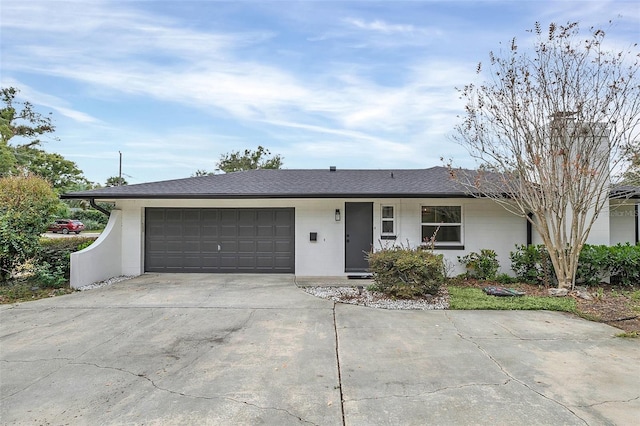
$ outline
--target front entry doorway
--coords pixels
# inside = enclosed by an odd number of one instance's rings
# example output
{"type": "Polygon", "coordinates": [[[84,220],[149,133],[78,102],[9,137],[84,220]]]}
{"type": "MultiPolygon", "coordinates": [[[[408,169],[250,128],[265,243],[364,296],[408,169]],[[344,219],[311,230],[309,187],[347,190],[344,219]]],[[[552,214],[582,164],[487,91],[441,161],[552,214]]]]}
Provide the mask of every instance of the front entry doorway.
{"type": "Polygon", "coordinates": [[[345,205],[345,272],[368,272],[369,266],[365,255],[372,249],[373,241],[373,203],[361,202],[347,202],[345,205]]]}

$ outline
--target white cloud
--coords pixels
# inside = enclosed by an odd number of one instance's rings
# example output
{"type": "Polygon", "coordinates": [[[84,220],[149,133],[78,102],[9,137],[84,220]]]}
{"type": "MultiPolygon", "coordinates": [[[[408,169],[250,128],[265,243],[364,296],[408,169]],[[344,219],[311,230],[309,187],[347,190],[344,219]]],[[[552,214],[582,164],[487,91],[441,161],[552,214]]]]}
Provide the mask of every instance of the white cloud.
{"type": "Polygon", "coordinates": [[[368,22],[361,19],[348,18],[343,21],[357,28],[362,29],[388,34],[395,33],[414,33],[418,31],[413,25],[399,24],[390,24],[385,22],[381,20],[375,20],[368,22]]]}
{"type": "Polygon", "coordinates": [[[14,87],[20,90],[18,97],[27,100],[33,104],[49,108],[62,115],[80,123],[98,123],[99,120],[87,113],[73,109],[68,107],[68,102],[55,96],[41,92],[13,78],[3,78],[0,83],[2,87],[14,87]]]}

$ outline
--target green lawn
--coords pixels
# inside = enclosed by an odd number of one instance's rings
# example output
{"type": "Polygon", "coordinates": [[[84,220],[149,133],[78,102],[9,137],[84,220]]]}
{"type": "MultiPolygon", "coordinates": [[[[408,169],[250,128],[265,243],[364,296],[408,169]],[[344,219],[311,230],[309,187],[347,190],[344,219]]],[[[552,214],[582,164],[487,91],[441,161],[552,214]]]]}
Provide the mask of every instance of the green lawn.
{"type": "Polygon", "coordinates": [[[575,313],[577,312],[575,299],[562,297],[544,297],[532,296],[510,297],[499,297],[486,295],[481,289],[476,288],[449,286],[448,289],[450,297],[450,309],[455,310],[542,310],[559,311],[575,313]]]}

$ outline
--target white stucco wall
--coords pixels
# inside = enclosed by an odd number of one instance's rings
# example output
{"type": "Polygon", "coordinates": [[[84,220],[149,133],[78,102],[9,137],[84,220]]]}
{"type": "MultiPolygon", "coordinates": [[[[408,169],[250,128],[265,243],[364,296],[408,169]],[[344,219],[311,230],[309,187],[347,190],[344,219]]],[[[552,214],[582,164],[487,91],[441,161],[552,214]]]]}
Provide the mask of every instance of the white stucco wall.
{"type": "Polygon", "coordinates": [[[619,243],[625,243],[636,244],[635,237],[636,224],[640,219],[637,215],[635,204],[637,200],[616,200],[612,201],[609,213],[610,227],[610,245],[615,245],[619,243]]]}
{"type": "Polygon", "coordinates": [[[97,240],[90,246],[80,251],[71,254],[70,259],[70,266],[71,270],[70,279],[70,286],[74,289],[113,277],[122,275],[122,259],[120,255],[123,246],[122,241],[122,212],[118,210],[113,210],[106,227],[97,240]]]}
{"type": "MultiPolygon", "coordinates": [[[[79,286],[118,275],[135,275],[144,273],[144,207],[220,208],[266,208],[291,207],[295,208],[295,274],[301,276],[344,276],[345,249],[344,244],[344,210],[346,202],[372,202],[374,218],[374,249],[379,249],[382,245],[401,244],[417,247],[421,242],[421,206],[455,205],[462,207],[463,221],[463,249],[436,249],[436,253],[442,253],[453,268],[452,274],[465,272],[457,257],[485,248],[493,249],[497,252],[501,267],[500,272],[511,273],[509,255],[517,244],[526,244],[526,219],[510,213],[490,200],[460,198],[456,199],[319,199],[221,200],[119,200],[105,232],[96,243],[87,249],[72,255],[72,286],[79,286]],[[396,217],[396,241],[381,240],[381,209],[384,204],[394,206],[396,217]],[[314,242],[310,241],[310,232],[317,232],[319,238],[314,242]],[[340,221],[335,220],[335,209],[340,209],[342,217],[340,221]]],[[[604,243],[632,242],[634,226],[633,206],[615,207],[614,213],[601,215],[595,228],[596,238],[590,238],[590,243],[602,244],[601,239],[611,231],[611,237],[604,243]]],[[[534,232],[534,243],[540,243],[540,237],[534,232]]]]}
{"type": "Polygon", "coordinates": [[[461,206],[463,218],[463,243],[464,249],[435,249],[436,253],[443,254],[448,263],[454,268],[451,272],[457,274],[464,272],[464,268],[458,261],[458,256],[463,256],[473,251],[478,252],[484,248],[496,251],[501,267],[500,272],[511,273],[509,254],[514,249],[516,244],[526,244],[526,220],[510,213],[492,201],[488,200],[462,198],[460,199],[431,199],[377,200],[374,206],[374,214],[378,212],[378,218],[374,218],[374,233],[375,247],[379,248],[380,205],[393,205],[394,200],[399,209],[398,236],[396,243],[401,244],[409,244],[412,248],[422,243],[421,220],[421,208],[428,205],[437,206],[461,206]]]}
{"type": "Polygon", "coordinates": [[[298,276],[342,276],[347,275],[344,271],[344,207],[346,202],[372,202],[374,217],[374,248],[379,248],[384,244],[393,244],[394,242],[380,239],[381,217],[381,206],[394,205],[396,214],[396,244],[408,244],[414,248],[421,243],[421,206],[426,205],[462,205],[464,249],[454,250],[435,250],[444,255],[455,269],[454,273],[464,272],[456,257],[485,248],[490,248],[496,251],[502,267],[501,272],[510,272],[509,252],[513,250],[515,245],[526,243],[526,226],[525,219],[511,214],[489,200],[461,199],[320,199],[246,200],[119,200],[116,207],[122,211],[121,274],[136,275],[144,272],[144,207],[224,208],[295,207],[295,271],[298,276]],[[340,209],[342,217],[340,222],[335,221],[335,209],[340,209]],[[310,232],[317,232],[319,238],[314,242],[310,241],[310,232]]]}
{"type": "MultiPolygon", "coordinates": [[[[598,216],[595,220],[587,239],[586,243],[594,245],[608,245],[610,242],[611,229],[610,212],[610,208],[608,204],[605,205],[598,216]]],[[[532,244],[543,244],[542,239],[534,227],[533,232],[532,244]]],[[[567,235],[570,231],[570,223],[567,223],[567,235]]],[[[587,216],[587,221],[590,220],[591,216],[587,216]]],[[[569,210],[568,215],[572,214],[569,210]]]]}

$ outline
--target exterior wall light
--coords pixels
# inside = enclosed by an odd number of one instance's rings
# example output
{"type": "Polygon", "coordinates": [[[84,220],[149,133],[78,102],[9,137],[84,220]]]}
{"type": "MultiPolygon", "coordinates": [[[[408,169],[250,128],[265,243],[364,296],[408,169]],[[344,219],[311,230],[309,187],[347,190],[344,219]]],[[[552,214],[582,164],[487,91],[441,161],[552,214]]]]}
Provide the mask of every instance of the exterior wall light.
{"type": "Polygon", "coordinates": [[[341,214],[340,209],[336,209],[335,212],[335,221],[339,222],[341,219],[341,214]]]}

